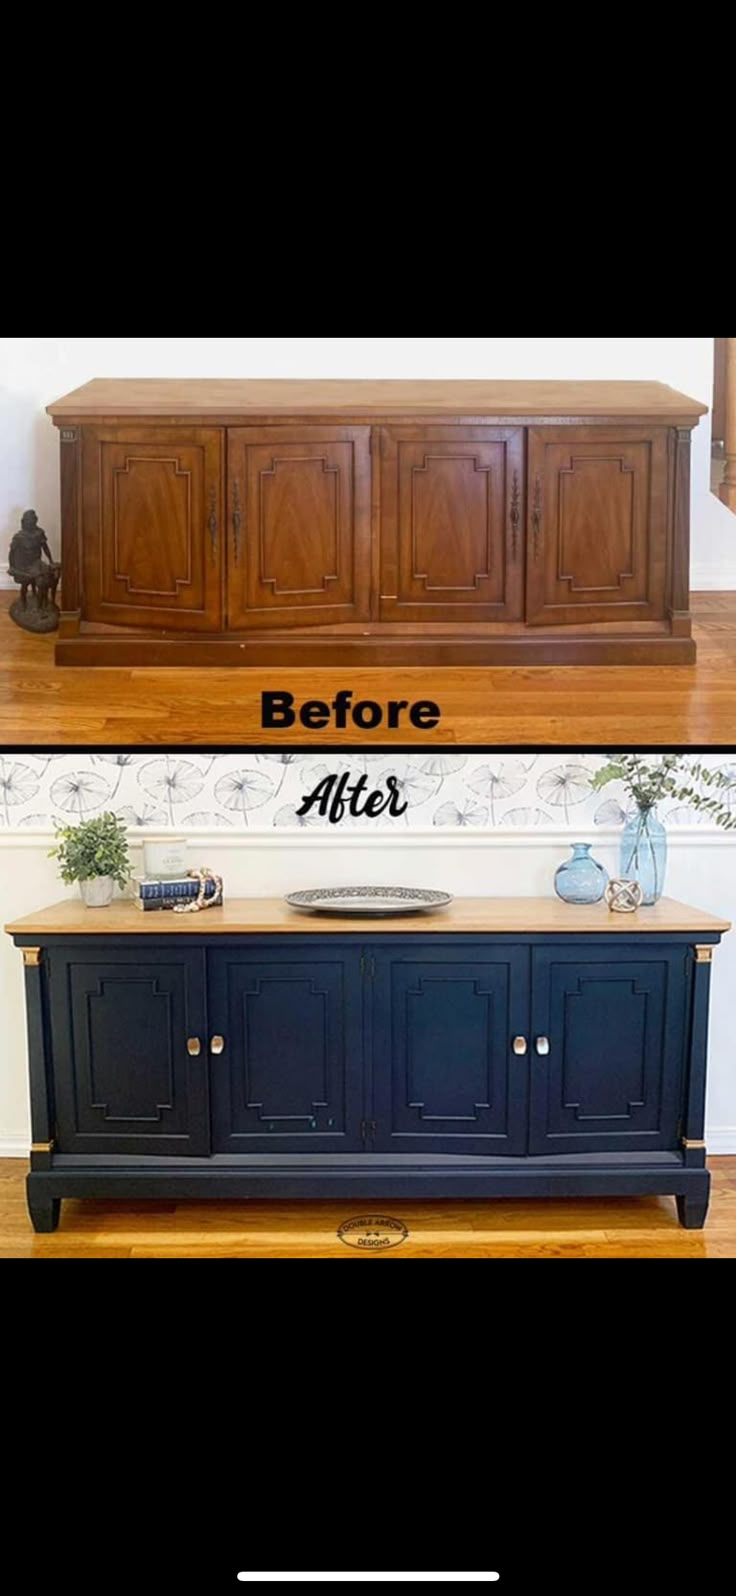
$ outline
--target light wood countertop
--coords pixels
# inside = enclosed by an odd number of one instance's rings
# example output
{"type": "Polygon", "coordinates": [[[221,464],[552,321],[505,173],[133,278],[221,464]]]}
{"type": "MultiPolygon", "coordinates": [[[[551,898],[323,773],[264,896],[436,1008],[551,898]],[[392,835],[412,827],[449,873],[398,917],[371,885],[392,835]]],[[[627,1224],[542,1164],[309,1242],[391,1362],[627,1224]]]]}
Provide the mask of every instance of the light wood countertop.
{"type": "Polygon", "coordinates": [[[458,898],[445,910],[424,914],[379,919],[307,913],[293,909],[280,898],[231,899],[219,908],[181,915],[170,911],[142,912],[129,901],[121,898],[105,909],[88,909],[79,898],[71,898],[6,925],[5,930],[13,936],[78,935],[100,936],[151,935],[183,935],[212,936],[243,933],[301,933],[323,935],[352,932],[369,939],[384,932],[495,933],[639,934],[644,933],[725,933],[732,929],[728,921],[668,899],[633,914],[614,914],[603,904],[587,907],[571,907],[552,896],[543,898],[458,898]]]}
{"type": "Polygon", "coordinates": [[[634,420],[641,416],[665,422],[679,418],[696,419],[707,413],[707,406],[660,383],[629,381],[501,381],[385,380],[95,379],[49,405],[46,413],[57,418],[169,416],[338,416],[511,417],[606,417],[634,420]]]}

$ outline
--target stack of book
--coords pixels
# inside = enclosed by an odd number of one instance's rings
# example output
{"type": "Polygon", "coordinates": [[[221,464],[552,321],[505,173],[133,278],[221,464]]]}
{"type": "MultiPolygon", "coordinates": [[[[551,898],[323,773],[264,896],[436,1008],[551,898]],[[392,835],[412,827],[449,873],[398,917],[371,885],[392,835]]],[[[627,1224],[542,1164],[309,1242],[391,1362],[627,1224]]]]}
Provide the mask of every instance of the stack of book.
{"type": "MultiPolygon", "coordinates": [[[[142,876],[133,878],[132,887],[133,898],[139,909],[146,911],[165,909],[172,909],[196,898],[199,890],[199,882],[191,877],[183,877],[175,879],[163,879],[142,876]]],[[[216,882],[208,880],[206,884],[205,899],[210,900],[216,893],[216,882]]]]}

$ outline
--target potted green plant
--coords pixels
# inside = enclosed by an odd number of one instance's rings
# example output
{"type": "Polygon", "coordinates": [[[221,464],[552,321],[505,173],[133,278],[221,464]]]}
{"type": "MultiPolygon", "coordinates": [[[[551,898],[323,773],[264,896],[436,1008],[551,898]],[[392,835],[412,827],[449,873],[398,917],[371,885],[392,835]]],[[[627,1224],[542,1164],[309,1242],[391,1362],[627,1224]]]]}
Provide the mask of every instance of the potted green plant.
{"type": "Polygon", "coordinates": [[[644,892],[644,905],[653,905],[663,894],[667,859],[667,832],[657,813],[657,806],[664,800],[684,804],[725,829],[736,829],[736,811],[719,794],[725,792],[736,793],[736,781],[732,775],[677,754],[666,754],[657,759],[644,755],[622,753],[612,755],[608,763],[593,776],[592,789],[597,792],[612,782],[622,782],[631,803],[631,811],[625,818],[621,846],[620,871],[623,878],[637,881],[644,892]]]}
{"type": "Polygon", "coordinates": [[[48,856],[58,858],[61,877],[65,883],[79,882],[82,898],[88,907],[106,906],[112,901],[115,882],[123,889],[130,875],[130,868],[126,827],[124,821],[110,811],[75,825],[56,828],[57,845],[48,856]]]}

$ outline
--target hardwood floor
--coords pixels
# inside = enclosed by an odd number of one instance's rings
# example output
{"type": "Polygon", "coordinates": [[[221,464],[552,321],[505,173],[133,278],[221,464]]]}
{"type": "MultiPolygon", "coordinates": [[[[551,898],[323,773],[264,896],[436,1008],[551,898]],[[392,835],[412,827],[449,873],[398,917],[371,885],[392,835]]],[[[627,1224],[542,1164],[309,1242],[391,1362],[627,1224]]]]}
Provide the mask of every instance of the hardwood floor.
{"type": "Polygon", "coordinates": [[[46,743],[130,745],[135,744],[300,744],[401,743],[659,746],[736,744],[736,593],[696,594],[694,600],[699,658],[696,666],[627,667],[427,669],[387,670],[327,670],[55,668],[52,637],[31,637],[13,625],[7,613],[12,594],[0,593],[0,742],[32,747],[46,743]],[[371,698],[382,703],[399,692],[409,700],[433,698],[443,711],[438,729],[420,732],[408,726],[369,735],[350,726],[346,731],[262,731],[260,720],[260,693],[265,688],[291,691],[297,699],[331,699],[338,688],[352,688],[354,699],[371,698]]]}
{"type": "MultiPolygon", "coordinates": [[[[340,1223],[375,1211],[375,1204],[359,1202],[164,1202],[64,1201],[60,1230],[51,1235],[33,1235],[27,1216],[24,1195],[25,1160],[0,1160],[0,1258],[251,1258],[364,1258],[368,1255],[344,1244],[336,1235],[340,1223]]],[[[678,1226],[673,1198],[644,1198],[553,1201],[419,1202],[392,1201],[381,1206],[384,1213],[405,1223],[409,1236],[384,1256],[396,1258],[736,1258],[736,1157],[713,1159],[714,1195],[707,1227],[704,1232],[686,1232],[678,1226]]]]}

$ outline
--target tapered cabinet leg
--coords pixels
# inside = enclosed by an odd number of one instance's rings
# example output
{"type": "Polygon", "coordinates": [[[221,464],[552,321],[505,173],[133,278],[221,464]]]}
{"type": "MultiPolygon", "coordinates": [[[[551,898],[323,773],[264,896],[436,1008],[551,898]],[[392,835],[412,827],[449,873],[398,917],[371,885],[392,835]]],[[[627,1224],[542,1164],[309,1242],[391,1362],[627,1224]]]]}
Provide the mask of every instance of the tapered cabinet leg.
{"type": "Polygon", "coordinates": [[[689,1196],[678,1196],[676,1200],[679,1221],[681,1226],[687,1230],[702,1230],[705,1226],[708,1214],[710,1195],[708,1190],[705,1195],[689,1196]]]}
{"type": "Polygon", "coordinates": [[[32,1176],[27,1182],[27,1203],[29,1215],[35,1232],[40,1233],[49,1233],[55,1231],[59,1222],[61,1207],[61,1199],[49,1196],[32,1186],[32,1176]]]}

